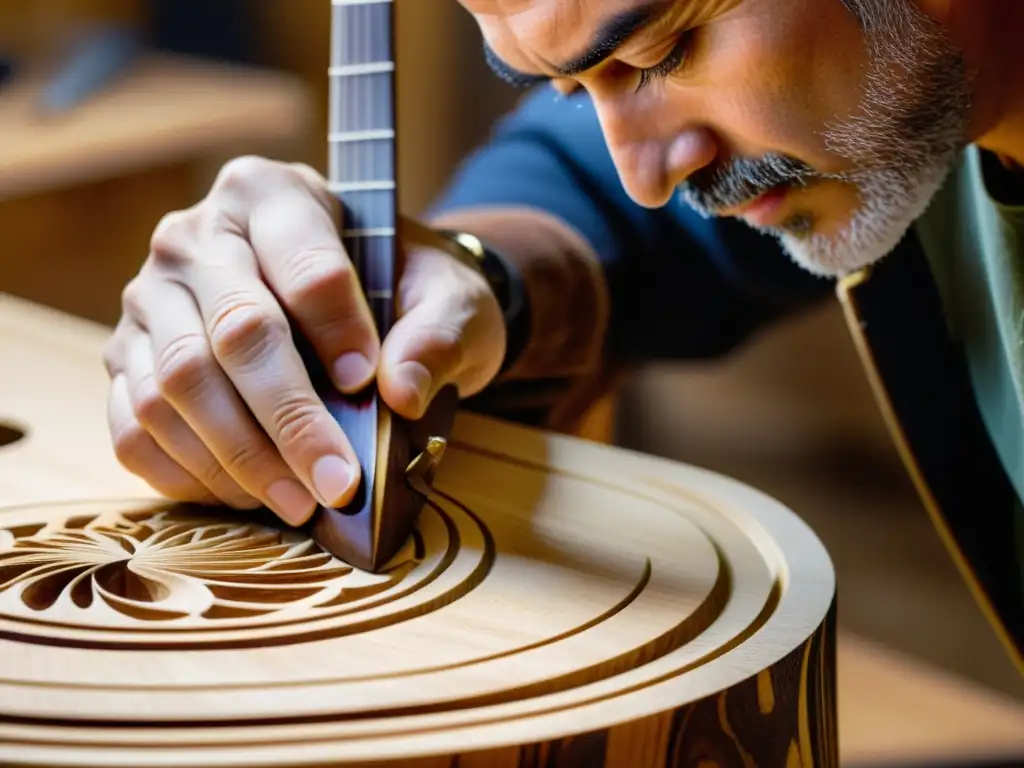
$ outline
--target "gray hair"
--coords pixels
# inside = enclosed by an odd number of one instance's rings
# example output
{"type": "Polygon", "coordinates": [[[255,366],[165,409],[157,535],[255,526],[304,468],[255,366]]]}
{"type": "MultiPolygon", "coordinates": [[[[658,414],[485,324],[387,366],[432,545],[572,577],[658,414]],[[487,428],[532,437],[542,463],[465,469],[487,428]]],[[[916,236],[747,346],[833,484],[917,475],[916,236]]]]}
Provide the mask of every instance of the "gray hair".
{"type": "Polygon", "coordinates": [[[750,200],[777,186],[797,188],[828,180],[850,183],[857,188],[862,202],[841,232],[833,237],[815,233],[815,214],[808,210],[797,210],[781,226],[764,230],[778,238],[795,261],[810,272],[825,276],[838,276],[875,262],[891,252],[927,207],[957,161],[968,137],[972,80],[961,51],[956,48],[942,27],[916,7],[914,0],[840,0],[857,19],[864,33],[867,58],[861,98],[853,115],[833,121],[822,133],[827,149],[850,162],[852,169],[841,173],[822,173],[798,160],[772,153],[758,158],[734,158],[722,165],[701,169],[679,186],[679,197],[705,217],[750,200]]]}

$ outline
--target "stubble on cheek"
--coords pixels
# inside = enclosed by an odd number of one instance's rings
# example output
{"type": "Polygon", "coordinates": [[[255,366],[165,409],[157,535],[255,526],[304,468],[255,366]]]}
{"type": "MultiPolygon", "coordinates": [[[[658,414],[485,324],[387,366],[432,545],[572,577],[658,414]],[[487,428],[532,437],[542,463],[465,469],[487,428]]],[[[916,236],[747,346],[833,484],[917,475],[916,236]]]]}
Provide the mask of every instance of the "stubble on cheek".
{"type": "Polygon", "coordinates": [[[720,125],[738,127],[736,154],[751,156],[772,152],[794,157],[822,173],[841,173],[851,169],[851,160],[831,150],[826,139],[827,126],[847,119],[858,111],[864,92],[864,75],[868,62],[867,45],[856,21],[839,0],[751,0],[715,33],[717,46],[730,46],[726,57],[720,63],[715,79],[722,82],[717,109],[720,125]]]}

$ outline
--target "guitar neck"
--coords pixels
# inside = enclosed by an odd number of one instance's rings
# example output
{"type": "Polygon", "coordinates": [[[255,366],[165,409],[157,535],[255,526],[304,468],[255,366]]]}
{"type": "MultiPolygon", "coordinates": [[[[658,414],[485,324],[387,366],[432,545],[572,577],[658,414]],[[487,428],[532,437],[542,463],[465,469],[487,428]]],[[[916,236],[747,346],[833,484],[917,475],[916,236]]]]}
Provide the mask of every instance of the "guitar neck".
{"type": "Polygon", "coordinates": [[[331,191],[343,204],[342,241],[356,268],[382,338],[393,323],[393,299],[397,250],[396,119],[394,0],[332,0],[332,16],[329,115],[329,158],[328,179],[331,191]]]}

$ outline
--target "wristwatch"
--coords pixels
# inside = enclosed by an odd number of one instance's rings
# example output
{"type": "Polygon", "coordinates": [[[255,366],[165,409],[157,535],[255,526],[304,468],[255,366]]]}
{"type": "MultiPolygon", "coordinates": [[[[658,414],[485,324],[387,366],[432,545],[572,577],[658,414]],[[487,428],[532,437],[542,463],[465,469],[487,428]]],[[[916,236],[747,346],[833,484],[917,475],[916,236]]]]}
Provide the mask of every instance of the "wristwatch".
{"type": "Polygon", "coordinates": [[[482,274],[493,291],[503,313],[507,335],[506,352],[500,372],[504,372],[514,364],[529,340],[529,303],[524,281],[519,270],[514,264],[492,248],[484,244],[481,239],[471,233],[444,229],[436,231],[457,246],[450,250],[453,256],[473,267],[482,274]]]}

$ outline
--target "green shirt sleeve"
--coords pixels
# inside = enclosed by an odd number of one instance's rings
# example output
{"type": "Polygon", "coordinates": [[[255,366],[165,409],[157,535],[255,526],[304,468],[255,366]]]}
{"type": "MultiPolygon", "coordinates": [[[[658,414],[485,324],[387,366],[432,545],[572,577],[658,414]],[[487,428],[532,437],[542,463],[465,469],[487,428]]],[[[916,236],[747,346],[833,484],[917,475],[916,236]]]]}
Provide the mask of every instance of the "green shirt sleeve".
{"type": "MultiPolygon", "coordinates": [[[[1024,499],[1024,246],[1024,194],[1024,175],[1007,183],[1010,174],[1002,169],[998,159],[974,146],[967,148],[961,162],[916,227],[942,296],[950,333],[963,349],[973,389],[987,430],[1018,497],[1016,516],[1018,562],[1024,564],[1024,513],[1019,499],[1024,499]]],[[[1024,586],[1024,565],[1020,577],[1024,586]]]]}

